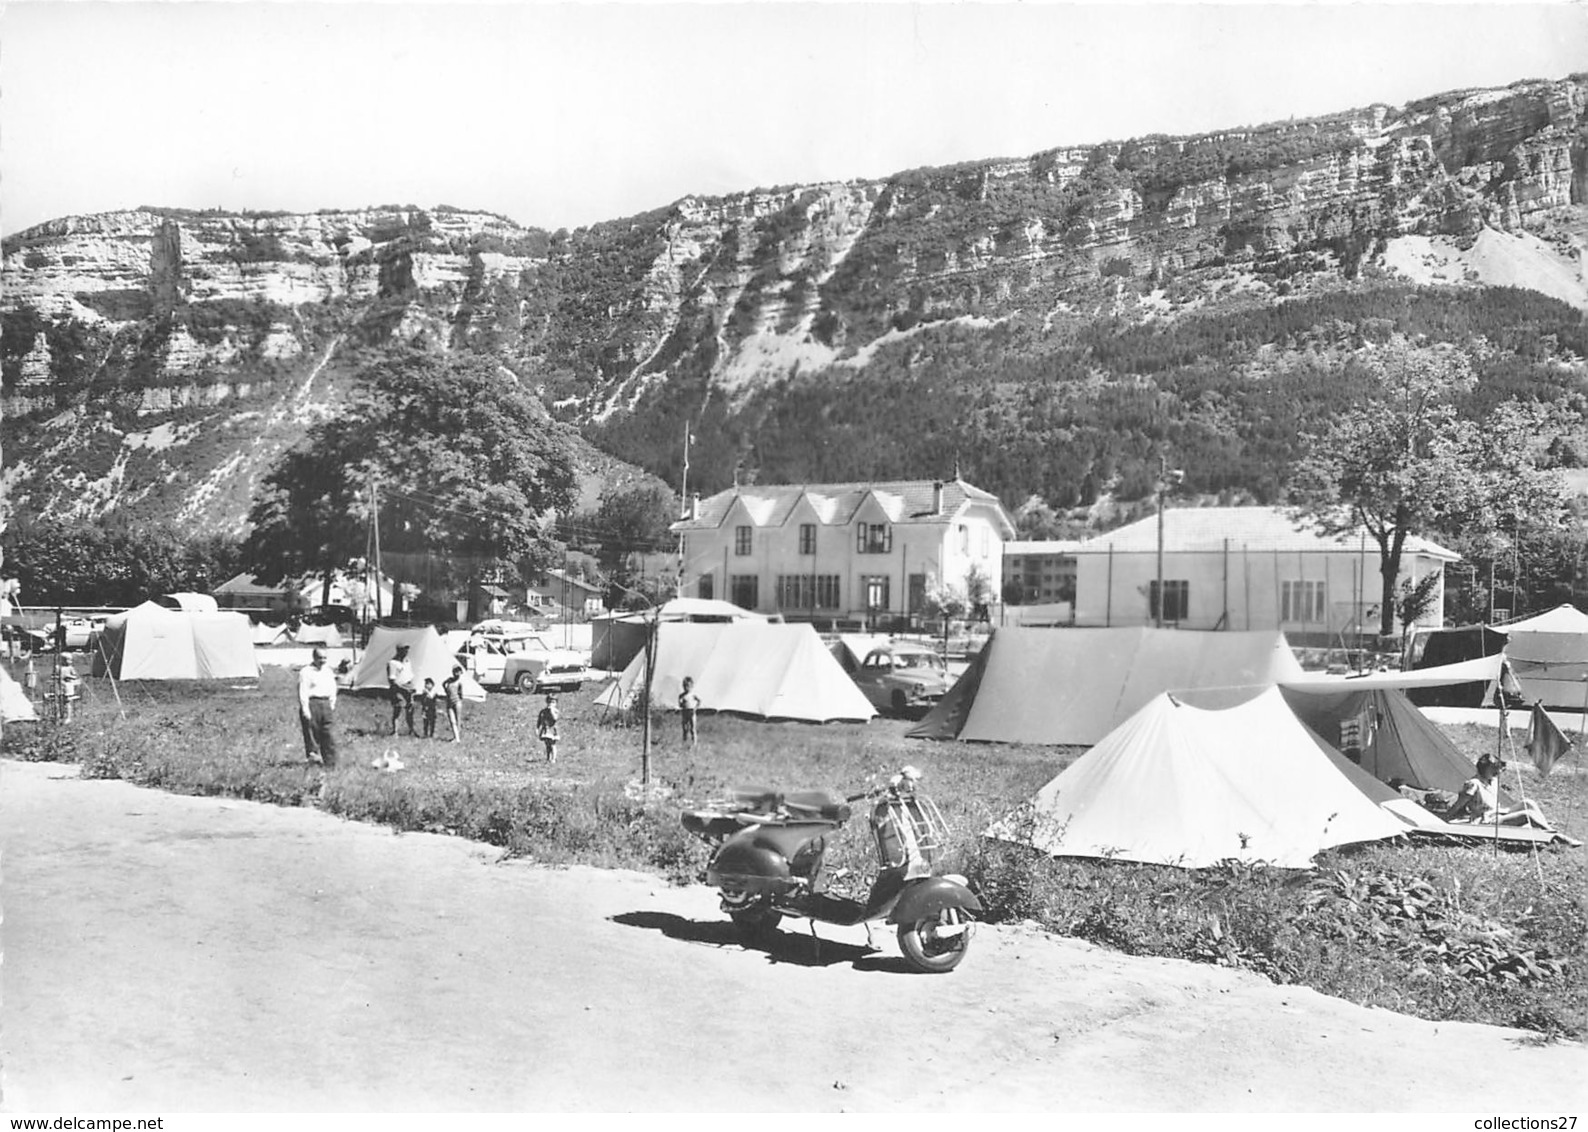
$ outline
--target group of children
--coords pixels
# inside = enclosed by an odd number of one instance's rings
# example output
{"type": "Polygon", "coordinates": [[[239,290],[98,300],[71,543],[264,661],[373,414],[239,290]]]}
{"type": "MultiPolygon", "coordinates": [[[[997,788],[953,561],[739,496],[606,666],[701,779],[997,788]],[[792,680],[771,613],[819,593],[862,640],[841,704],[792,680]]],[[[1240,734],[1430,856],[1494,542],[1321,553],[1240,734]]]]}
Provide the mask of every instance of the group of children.
{"type": "MultiPolygon", "coordinates": [[[[454,665],[453,672],[438,691],[432,678],[426,678],[422,688],[413,695],[422,715],[423,738],[434,738],[440,704],[445,703],[447,718],[452,732],[451,741],[456,742],[461,738],[462,681],[463,667],[454,665]]],[[[555,694],[548,693],[536,720],[536,734],[544,745],[546,762],[556,763],[560,713],[555,694]]],[[[697,741],[696,720],[701,701],[694,692],[692,678],[685,677],[679,701],[684,741],[692,745],[697,741]]]]}
{"type": "Polygon", "coordinates": [[[451,674],[437,690],[433,678],[426,678],[421,689],[415,693],[414,698],[422,715],[422,735],[426,738],[434,738],[440,706],[444,703],[447,717],[451,730],[451,741],[458,742],[461,738],[461,713],[463,700],[462,681],[464,669],[460,666],[454,666],[451,674]]]}
{"type": "MultiPolygon", "coordinates": [[[[556,763],[556,749],[560,737],[558,728],[560,713],[555,695],[548,693],[544,705],[536,717],[536,733],[545,746],[545,758],[548,763],[556,763]]],[[[702,702],[695,691],[692,677],[685,677],[682,682],[682,691],[678,699],[681,715],[683,740],[692,746],[697,742],[697,716],[702,702]]]]}

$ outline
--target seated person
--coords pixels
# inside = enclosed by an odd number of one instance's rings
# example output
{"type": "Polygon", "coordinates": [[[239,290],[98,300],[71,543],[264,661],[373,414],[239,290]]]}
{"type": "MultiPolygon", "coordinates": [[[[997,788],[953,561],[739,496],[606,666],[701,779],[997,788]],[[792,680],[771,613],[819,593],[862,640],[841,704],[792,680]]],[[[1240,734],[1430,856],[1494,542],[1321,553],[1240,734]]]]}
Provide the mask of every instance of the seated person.
{"type": "Polygon", "coordinates": [[[1486,754],[1479,758],[1476,767],[1477,775],[1464,783],[1453,805],[1442,815],[1445,821],[1478,824],[1533,825],[1548,830],[1553,828],[1531,802],[1503,810],[1499,798],[1498,778],[1503,762],[1486,754]]]}

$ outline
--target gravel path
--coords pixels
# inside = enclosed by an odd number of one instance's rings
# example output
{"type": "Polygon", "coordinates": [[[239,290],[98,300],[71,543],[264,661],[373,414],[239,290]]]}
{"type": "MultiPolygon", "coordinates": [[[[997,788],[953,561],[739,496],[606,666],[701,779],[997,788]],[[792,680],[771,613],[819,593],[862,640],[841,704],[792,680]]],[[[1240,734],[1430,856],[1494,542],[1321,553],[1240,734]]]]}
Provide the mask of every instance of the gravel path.
{"type": "Polygon", "coordinates": [[[962,968],[946,977],[910,975],[887,933],[869,953],[863,931],[826,928],[818,951],[802,925],[786,926],[769,952],[738,947],[706,888],[676,888],[636,873],[502,863],[485,847],[442,836],[394,833],[310,811],[175,795],[75,777],[75,767],[0,761],[0,872],[3,876],[3,1107],[16,1111],[706,1111],[969,1110],[1574,1112],[1588,1107],[1588,1060],[1581,1045],[1537,1046],[1521,1033],[1479,1025],[1429,1023],[1198,964],[1128,957],[1019,926],[982,927],[962,968]]]}

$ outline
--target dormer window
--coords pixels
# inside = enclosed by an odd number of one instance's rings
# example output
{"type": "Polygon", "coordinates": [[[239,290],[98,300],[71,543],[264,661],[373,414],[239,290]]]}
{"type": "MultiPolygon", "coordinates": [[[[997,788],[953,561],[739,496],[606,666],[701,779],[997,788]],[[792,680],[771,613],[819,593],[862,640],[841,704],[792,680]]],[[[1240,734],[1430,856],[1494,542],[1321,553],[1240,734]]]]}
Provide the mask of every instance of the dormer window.
{"type": "Polygon", "coordinates": [[[857,553],[868,554],[885,554],[891,552],[891,527],[885,523],[870,524],[862,523],[857,525],[857,553]]]}

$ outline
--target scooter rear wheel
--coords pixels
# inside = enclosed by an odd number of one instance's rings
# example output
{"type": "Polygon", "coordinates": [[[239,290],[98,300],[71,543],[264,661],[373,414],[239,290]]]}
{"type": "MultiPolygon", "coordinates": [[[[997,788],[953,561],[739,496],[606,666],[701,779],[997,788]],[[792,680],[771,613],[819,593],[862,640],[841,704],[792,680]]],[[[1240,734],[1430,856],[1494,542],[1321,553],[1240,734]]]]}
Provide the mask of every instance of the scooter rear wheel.
{"type": "Polygon", "coordinates": [[[945,973],[953,970],[967,954],[975,923],[959,919],[954,910],[947,910],[939,915],[899,925],[898,940],[901,951],[909,964],[917,970],[926,973],[945,973]]]}
{"type": "Polygon", "coordinates": [[[769,902],[763,901],[753,906],[730,912],[730,917],[738,930],[742,941],[748,944],[763,942],[773,934],[781,921],[782,915],[771,907],[769,902]]]}

